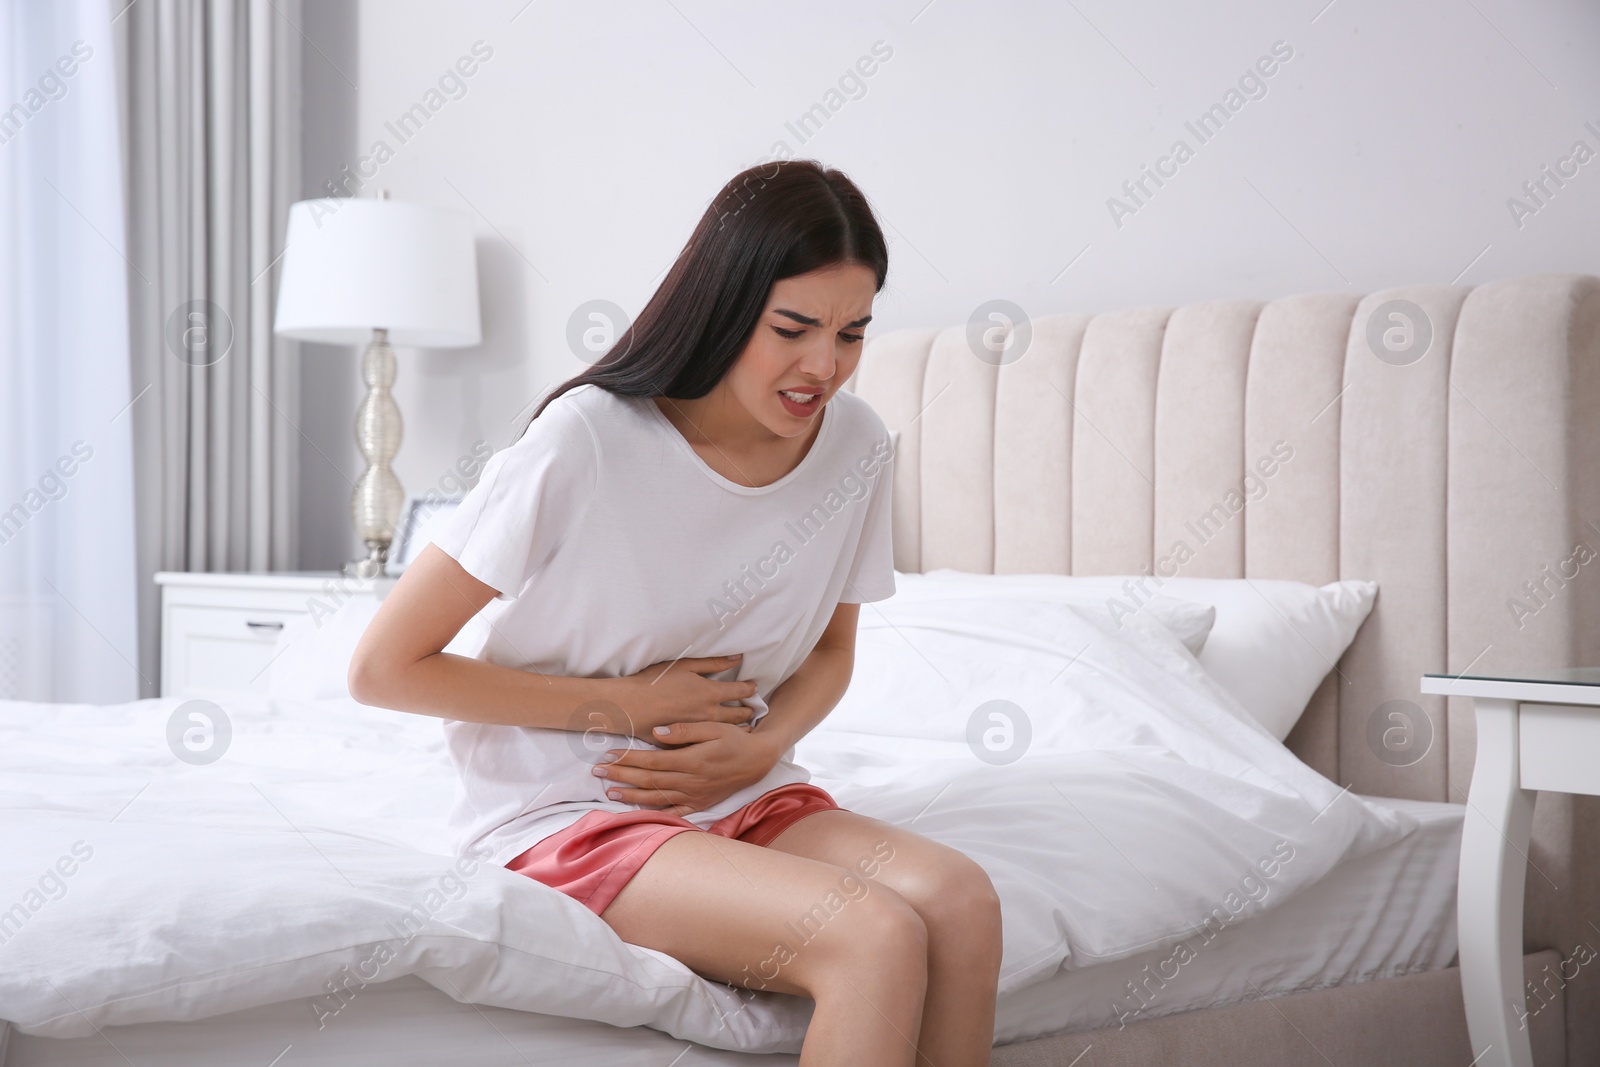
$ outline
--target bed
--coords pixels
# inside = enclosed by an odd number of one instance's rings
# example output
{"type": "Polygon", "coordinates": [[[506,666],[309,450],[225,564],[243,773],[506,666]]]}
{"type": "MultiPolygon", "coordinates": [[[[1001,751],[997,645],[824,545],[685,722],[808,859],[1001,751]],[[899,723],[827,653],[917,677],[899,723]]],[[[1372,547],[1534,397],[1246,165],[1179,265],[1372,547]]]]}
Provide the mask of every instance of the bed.
{"type": "MultiPolygon", "coordinates": [[[[1410,831],[1328,870],[1283,903],[1223,930],[1177,981],[1156,982],[1172,944],[1046,974],[1002,998],[996,1064],[1471,1063],[1455,970],[1454,876],[1472,748],[1469,712],[1416,691],[1424,670],[1596,660],[1600,595],[1576,581],[1519,630],[1503,603],[1548,561],[1567,556],[1577,523],[1600,505],[1600,434],[1579,416],[1600,401],[1600,280],[1564,274],[1467,287],[1410,288],[1366,296],[1327,294],[1034,320],[1020,359],[977,359],[965,328],[900,332],[874,340],[853,386],[897,432],[896,561],[900,570],[1136,576],[1157,565],[1188,522],[1237,485],[1247,464],[1281,438],[1295,442],[1295,458],[1235,522],[1222,524],[1182,571],[1187,577],[1378,581],[1378,603],[1287,738],[1304,765],[1405,821],[1410,831]],[[1432,724],[1433,741],[1421,758],[1397,767],[1367,743],[1376,709],[1407,700],[1432,724]],[[1368,319],[1400,300],[1424,314],[1432,336],[1424,355],[1403,364],[1377,359],[1367,340],[1368,319]]],[[[454,996],[412,974],[364,984],[331,1015],[302,997],[223,1010],[197,1001],[172,1019],[95,1025],[76,1037],[10,1032],[4,1064],[365,1062],[729,1064],[794,1062],[676,1039],[656,1029],[484,1006],[463,970],[454,996]]],[[[1526,965],[1535,975],[1588,938],[1597,864],[1579,826],[1596,813],[1588,798],[1541,795],[1535,825],[1536,864],[1565,889],[1551,894],[1529,879],[1526,965]]],[[[1600,1053],[1595,978],[1582,973],[1531,1021],[1537,1063],[1589,1063],[1600,1053]]],[[[369,721],[395,735],[394,761],[372,774],[405,774],[415,781],[401,812],[378,812],[429,852],[428,808],[450,784],[415,723],[369,721]]],[[[280,819],[272,838],[248,839],[236,823],[210,827],[218,840],[263,851],[287,841],[314,867],[315,812],[292,809],[270,778],[251,779],[261,820],[280,819]]],[[[301,710],[270,700],[237,708],[239,729],[262,744],[333,713],[354,728],[364,712],[335,700],[301,710]]],[[[10,709],[14,721],[41,716],[66,759],[94,762],[93,709],[10,709]]],[[[139,792],[106,786],[100,822],[153,823],[162,803],[194,804],[193,795],[139,792]]],[[[126,721],[160,725],[176,709],[170,701],[129,707],[126,721]]],[[[215,812],[233,802],[218,783],[215,812]]]]}

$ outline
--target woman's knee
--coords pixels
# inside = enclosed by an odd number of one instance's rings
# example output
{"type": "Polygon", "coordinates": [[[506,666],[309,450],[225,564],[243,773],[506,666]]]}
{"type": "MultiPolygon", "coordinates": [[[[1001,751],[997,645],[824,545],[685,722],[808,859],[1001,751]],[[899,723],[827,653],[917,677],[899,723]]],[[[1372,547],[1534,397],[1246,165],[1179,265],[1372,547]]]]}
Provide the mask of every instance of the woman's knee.
{"type": "Polygon", "coordinates": [[[954,849],[942,849],[923,868],[914,872],[897,888],[923,918],[931,939],[943,943],[956,939],[993,947],[997,954],[1001,932],[1001,903],[992,883],[984,868],[954,849]]]}
{"type": "Polygon", "coordinates": [[[859,983],[877,973],[901,981],[918,976],[925,981],[929,933],[921,915],[907,900],[886,886],[861,879],[859,896],[839,894],[825,899],[785,927],[799,943],[795,953],[795,978],[811,986],[828,985],[847,979],[859,983]]]}

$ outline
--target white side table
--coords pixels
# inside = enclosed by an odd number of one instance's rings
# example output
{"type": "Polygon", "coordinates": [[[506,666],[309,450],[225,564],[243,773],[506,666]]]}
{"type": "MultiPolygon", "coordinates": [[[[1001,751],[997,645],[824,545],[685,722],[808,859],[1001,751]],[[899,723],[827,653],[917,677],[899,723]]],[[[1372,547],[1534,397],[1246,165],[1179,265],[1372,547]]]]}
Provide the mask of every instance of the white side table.
{"type": "Polygon", "coordinates": [[[395,583],[395,578],[353,579],[330,572],[224,573],[157,572],[154,579],[162,589],[161,624],[161,696],[218,697],[266,691],[267,673],[279,633],[290,619],[318,612],[330,614],[352,598],[382,598],[395,583]]]}
{"type": "Polygon", "coordinates": [[[1422,677],[1422,693],[1473,698],[1477,730],[1477,751],[1463,832],[1458,889],[1459,964],[1475,1067],[1532,1067],[1524,991],[1522,934],[1525,881],[1535,790],[1600,795],[1600,766],[1593,758],[1600,749],[1600,667],[1422,677]]]}

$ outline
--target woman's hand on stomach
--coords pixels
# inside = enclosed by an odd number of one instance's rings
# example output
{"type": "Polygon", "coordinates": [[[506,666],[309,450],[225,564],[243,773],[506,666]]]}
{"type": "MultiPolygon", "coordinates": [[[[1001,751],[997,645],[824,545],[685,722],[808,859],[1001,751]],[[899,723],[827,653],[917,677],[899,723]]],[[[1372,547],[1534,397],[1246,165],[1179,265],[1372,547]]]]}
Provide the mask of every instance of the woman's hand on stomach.
{"type": "Polygon", "coordinates": [[[643,806],[665,808],[680,816],[712,807],[736,792],[761,780],[776,764],[781,755],[768,734],[752,732],[747,725],[713,721],[670,724],[665,734],[653,734],[652,741],[670,748],[611,750],[614,761],[594,766],[594,773],[606,779],[606,793],[611,799],[643,806]]]}
{"type": "Polygon", "coordinates": [[[636,674],[617,679],[615,706],[608,715],[616,720],[609,732],[636,737],[652,744],[662,744],[662,738],[655,733],[656,728],[686,724],[749,725],[754,713],[750,706],[735,702],[757,695],[758,687],[754,680],[721,681],[706,676],[739,666],[741,655],[689,658],[653,664],[636,674]]]}

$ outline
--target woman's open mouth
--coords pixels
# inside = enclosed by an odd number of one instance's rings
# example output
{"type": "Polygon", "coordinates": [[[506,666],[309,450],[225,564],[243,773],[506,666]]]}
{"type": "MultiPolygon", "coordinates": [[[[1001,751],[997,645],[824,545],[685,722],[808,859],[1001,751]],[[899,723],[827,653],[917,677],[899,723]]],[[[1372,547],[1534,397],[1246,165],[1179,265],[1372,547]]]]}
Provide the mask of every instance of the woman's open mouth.
{"type": "Polygon", "coordinates": [[[779,390],[778,394],[785,409],[789,414],[802,418],[808,418],[820,409],[823,390],[819,388],[814,390],[808,389],[799,389],[779,390]]]}

